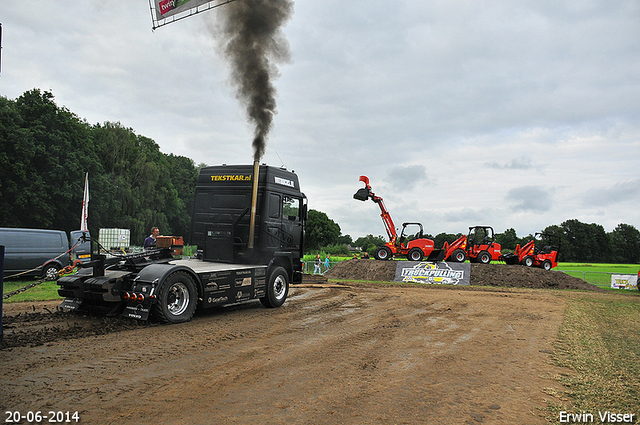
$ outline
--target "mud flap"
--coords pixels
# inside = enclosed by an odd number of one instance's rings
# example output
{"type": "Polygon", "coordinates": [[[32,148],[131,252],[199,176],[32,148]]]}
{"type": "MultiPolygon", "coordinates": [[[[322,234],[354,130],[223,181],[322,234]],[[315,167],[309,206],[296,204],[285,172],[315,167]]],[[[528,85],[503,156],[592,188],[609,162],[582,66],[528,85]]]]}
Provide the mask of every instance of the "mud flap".
{"type": "Polygon", "coordinates": [[[147,320],[149,316],[150,312],[150,307],[146,307],[141,304],[136,305],[127,305],[122,313],[122,317],[133,319],[142,320],[147,320]]]}
{"type": "Polygon", "coordinates": [[[62,308],[70,310],[79,310],[81,306],[82,302],[82,300],[77,298],[66,298],[60,305],[59,307],[62,308]]]}

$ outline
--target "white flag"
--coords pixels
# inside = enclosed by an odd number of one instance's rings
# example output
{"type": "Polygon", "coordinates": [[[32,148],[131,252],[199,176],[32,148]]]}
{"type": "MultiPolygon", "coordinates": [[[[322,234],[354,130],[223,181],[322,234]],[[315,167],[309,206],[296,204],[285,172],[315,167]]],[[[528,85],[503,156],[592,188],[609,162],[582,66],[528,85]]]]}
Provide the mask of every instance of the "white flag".
{"type": "Polygon", "coordinates": [[[87,221],[88,217],[89,192],[88,179],[88,171],[86,174],[83,200],[82,209],[81,224],[80,231],[88,231],[87,221]]]}

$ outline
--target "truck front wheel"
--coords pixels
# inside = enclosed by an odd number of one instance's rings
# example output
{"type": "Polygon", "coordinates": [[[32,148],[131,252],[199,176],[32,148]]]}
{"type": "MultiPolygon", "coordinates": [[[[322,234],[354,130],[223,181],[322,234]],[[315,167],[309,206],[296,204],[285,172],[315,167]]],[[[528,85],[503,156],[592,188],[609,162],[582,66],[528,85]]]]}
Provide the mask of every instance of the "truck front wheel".
{"type": "Polygon", "coordinates": [[[157,303],[153,305],[153,314],[161,321],[167,323],[179,323],[189,321],[193,316],[195,312],[197,301],[197,292],[195,284],[189,274],[179,271],[172,274],[164,281],[159,290],[157,303]]]}
{"type": "Polygon", "coordinates": [[[284,304],[288,294],[289,284],[289,279],[287,271],[282,267],[275,267],[271,274],[270,274],[265,296],[259,299],[266,308],[272,308],[279,307],[284,304]]]}

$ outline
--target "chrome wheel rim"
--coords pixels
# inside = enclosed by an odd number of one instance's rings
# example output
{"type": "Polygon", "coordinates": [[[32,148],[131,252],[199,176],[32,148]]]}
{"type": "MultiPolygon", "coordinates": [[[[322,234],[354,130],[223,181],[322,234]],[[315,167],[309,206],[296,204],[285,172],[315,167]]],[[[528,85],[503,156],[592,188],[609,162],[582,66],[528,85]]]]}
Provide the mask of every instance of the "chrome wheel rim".
{"type": "Polygon", "coordinates": [[[274,280],[273,285],[273,293],[276,300],[280,300],[285,297],[286,287],[286,280],[282,275],[278,275],[274,280]]]}
{"type": "Polygon", "coordinates": [[[169,289],[167,297],[167,308],[169,312],[173,315],[178,316],[185,312],[188,308],[190,297],[189,292],[185,284],[179,282],[172,285],[169,289]]]}

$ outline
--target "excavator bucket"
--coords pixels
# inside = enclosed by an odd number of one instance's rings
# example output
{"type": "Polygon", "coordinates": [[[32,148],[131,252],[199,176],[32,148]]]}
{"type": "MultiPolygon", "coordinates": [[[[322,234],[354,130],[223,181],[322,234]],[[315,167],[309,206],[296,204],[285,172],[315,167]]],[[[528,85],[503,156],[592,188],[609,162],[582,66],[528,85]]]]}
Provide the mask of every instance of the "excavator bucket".
{"type": "Polygon", "coordinates": [[[369,185],[369,180],[367,176],[360,176],[359,181],[363,182],[365,183],[365,187],[358,190],[353,196],[353,198],[362,201],[366,201],[371,195],[371,189],[369,185]]]}
{"type": "Polygon", "coordinates": [[[366,201],[369,197],[369,191],[366,187],[358,190],[353,196],[353,198],[362,201],[366,201]]]}
{"type": "Polygon", "coordinates": [[[445,249],[434,249],[425,260],[428,261],[443,261],[444,259],[445,253],[445,249]]]}

